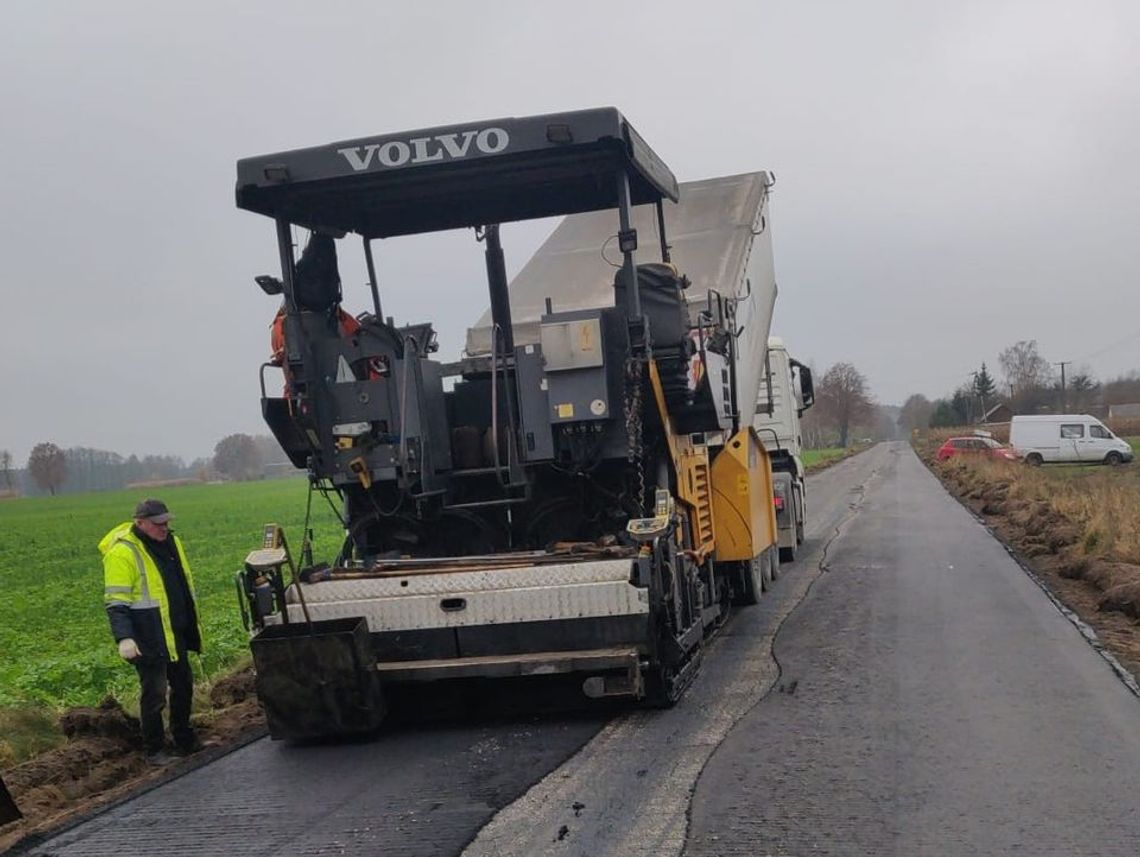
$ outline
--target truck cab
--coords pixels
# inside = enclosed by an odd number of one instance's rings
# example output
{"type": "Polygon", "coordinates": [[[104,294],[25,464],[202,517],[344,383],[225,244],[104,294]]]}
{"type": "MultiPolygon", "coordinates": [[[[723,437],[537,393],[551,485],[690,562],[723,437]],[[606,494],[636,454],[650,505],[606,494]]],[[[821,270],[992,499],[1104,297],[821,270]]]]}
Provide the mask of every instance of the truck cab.
{"type": "Polygon", "coordinates": [[[781,562],[794,562],[798,546],[803,543],[806,517],[806,476],[802,461],[802,440],[801,415],[815,402],[811,370],[791,357],[781,337],[770,337],[768,341],[767,360],[753,419],[753,427],[771,456],[774,482],[774,502],[776,510],[781,562]]]}

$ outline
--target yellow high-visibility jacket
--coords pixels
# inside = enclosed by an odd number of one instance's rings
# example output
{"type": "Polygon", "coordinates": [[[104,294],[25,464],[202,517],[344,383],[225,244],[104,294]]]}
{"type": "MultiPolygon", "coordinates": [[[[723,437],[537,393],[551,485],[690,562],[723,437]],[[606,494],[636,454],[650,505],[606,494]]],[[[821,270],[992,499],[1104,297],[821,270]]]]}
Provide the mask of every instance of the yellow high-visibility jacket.
{"type": "MultiPolygon", "coordinates": [[[[116,641],[129,637],[135,640],[143,657],[178,661],[178,654],[167,595],[161,572],[143,543],[132,531],[132,522],[128,521],[115,527],[105,535],[99,544],[104,570],[104,601],[116,641]]],[[[190,566],[180,540],[171,532],[186,580],[194,613],[194,634],[184,641],[187,649],[200,652],[202,647],[202,632],[190,566]]]]}

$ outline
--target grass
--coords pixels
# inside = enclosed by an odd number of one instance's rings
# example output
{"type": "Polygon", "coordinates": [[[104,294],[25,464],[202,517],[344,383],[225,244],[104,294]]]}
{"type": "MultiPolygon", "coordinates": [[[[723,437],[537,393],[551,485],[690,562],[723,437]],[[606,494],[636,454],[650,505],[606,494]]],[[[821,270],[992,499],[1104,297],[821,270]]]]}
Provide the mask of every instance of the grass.
{"type": "Polygon", "coordinates": [[[0,770],[57,746],[63,742],[63,736],[60,732],[53,712],[41,706],[27,706],[0,709],[0,770]]]}
{"type": "Polygon", "coordinates": [[[827,448],[803,450],[801,454],[802,461],[805,468],[810,469],[817,466],[822,463],[830,460],[843,457],[848,451],[845,447],[835,447],[833,448],[827,448]]]}
{"type": "MultiPolygon", "coordinates": [[[[143,492],[135,490],[12,500],[0,504],[0,704],[0,709],[49,708],[95,704],[109,692],[129,703],[137,694],[137,675],[117,655],[102,602],[102,566],[97,544],[106,531],[127,519],[143,492]]],[[[233,579],[246,554],[258,545],[263,524],[273,521],[284,526],[292,548],[299,551],[304,518],[307,482],[300,478],[248,483],[205,484],[162,489],[160,494],[175,515],[174,529],[183,540],[195,579],[205,639],[204,653],[191,659],[200,677],[217,676],[248,653],[247,635],[240,623],[233,579]]],[[[342,529],[320,496],[313,498],[314,557],[331,559],[342,538],[342,529]]]]}
{"type": "Polygon", "coordinates": [[[1080,465],[1034,468],[1034,472],[1020,475],[1010,490],[1014,495],[1046,503],[1081,528],[1086,553],[1104,555],[1127,563],[1140,564],[1140,469],[1134,464],[1116,467],[1080,465]]]}

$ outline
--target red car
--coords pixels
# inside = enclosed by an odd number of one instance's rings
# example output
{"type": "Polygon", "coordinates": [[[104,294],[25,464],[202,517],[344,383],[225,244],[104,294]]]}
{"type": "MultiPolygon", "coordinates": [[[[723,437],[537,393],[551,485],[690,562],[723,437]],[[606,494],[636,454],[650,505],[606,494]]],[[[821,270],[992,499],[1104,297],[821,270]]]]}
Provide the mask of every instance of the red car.
{"type": "Polygon", "coordinates": [[[1016,450],[1002,445],[990,437],[972,436],[970,437],[956,437],[948,439],[939,449],[936,456],[939,461],[944,461],[961,454],[976,455],[983,455],[1000,460],[1015,461],[1021,459],[1016,450]]]}

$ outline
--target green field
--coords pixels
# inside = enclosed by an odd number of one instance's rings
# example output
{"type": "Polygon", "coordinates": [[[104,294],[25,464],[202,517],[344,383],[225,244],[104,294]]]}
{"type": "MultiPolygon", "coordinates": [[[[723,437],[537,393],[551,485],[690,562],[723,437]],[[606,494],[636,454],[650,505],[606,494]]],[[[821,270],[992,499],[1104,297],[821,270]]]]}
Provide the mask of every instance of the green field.
{"type": "MultiPolygon", "coordinates": [[[[233,579],[246,554],[258,544],[263,524],[273,521],[284,526],[292,548],[299,551],[305,512],[307,481],[299,478],[261,482],[213,484],[0,501],[0,707],[26,704],[60,706],[97,703],[108,691],[128,700],[138,694],[135,672],[118,657],[102,603],[102,566],[97,544],[108,530],[129,518],[136,502],[148,493],[164,498],[176,517],[173,526],[184,542],[195,579],[205,637],[205,650],[201,658],[191,657],[200,676],[212,677],[248,653],[247,636],[240,622],[233,579]]],[[[331,560],[344,536],[339,524],[320,494],[313,497],[314,558],[331,560]]]]}
{"type": "Polygon", "coordinates": [[[826,461],[844,456],[848,450],[842,447],[837,447],[833,448],[809,449],[802,452],[801,457],[804,467],[809,469],[826,461]]]}

